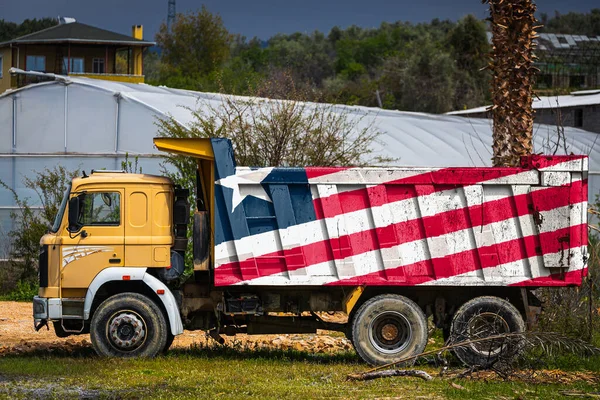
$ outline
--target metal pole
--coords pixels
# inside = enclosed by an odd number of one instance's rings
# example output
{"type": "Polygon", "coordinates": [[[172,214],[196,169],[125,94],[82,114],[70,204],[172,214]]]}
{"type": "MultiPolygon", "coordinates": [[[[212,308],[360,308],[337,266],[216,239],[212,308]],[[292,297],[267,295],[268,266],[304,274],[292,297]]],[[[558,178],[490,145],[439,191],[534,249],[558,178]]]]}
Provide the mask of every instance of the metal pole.
{"type": "Polygon", "coordinates": [[[12,152],[15,153],[16,151],[17,128],[17,95],[13,95],[12,97],[13,103],[12,134],[12,152]]]}
{"type": "Polygon", "coordinates": [[[115,154],[118,153],[119,137],[119,128],[120,108],[120,93],[118,93],[114,96],[116,96],[116,108],[115,129],[115,143],[114,148],[115,154]]]}
{"type": "MultiPolygon", "coordinates": [[[[17,129],[17,95],[12,95],[13,105],[13,119],[12,124],[13,134],[12,153],[16,153],[17,129]]],[[[13,156],[12,161],[12,188],[15,194],[16,192],[16,156],[13,156]]],[[[13,204],[17,205],[16,204],[16,199],[13,198],[13,204]]],[[[13,223],[11,220],[11,229],[14,229],[13,223]]]]}
{"type": "Polygon", "coordinates": [[[65,84],[64,101],[64,152],[67,153],[68,128],[68,85],[65,84]]]}

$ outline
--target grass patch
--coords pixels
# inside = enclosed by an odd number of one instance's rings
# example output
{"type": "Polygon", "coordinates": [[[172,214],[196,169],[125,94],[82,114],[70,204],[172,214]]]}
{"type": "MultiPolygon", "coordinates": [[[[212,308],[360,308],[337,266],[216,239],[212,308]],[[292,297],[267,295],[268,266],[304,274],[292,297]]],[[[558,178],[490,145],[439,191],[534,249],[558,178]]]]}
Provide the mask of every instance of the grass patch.
{"type": "MultiPolygon", "coordinates": [[[[361,372],[368,368],[352,351],[331,354],[257,348],[242,345],[230,347],[201,344],[187,349],[175,349],[165,356],[154,359],[102,359],[84,349],[76,353],[42,354],[0,357],[0,397],[27,398],[41,395],[45,398],[155,398],[162,399],[211,398],[244,399],[249,398],[274,399],[352,398],[461,399],[493,399],[497,398],[546,399],[561,398],[560,390],[595,391],[598,387],[586,381],[576,380],[567,384],[528,384],[524,382],[509,382],[493,379],[488,381],[452,380],[465,389],[452,386],[450,381],[437,378],[428,383],[414,378],[393,378],[362,382],[345,381],[347,374],[361,372]]],[[[437,377],[438,368],[422,365],[418,367],[437,377]]],[[[595,358],[589,365],[599,364],[600,358],[595,358]]]]}

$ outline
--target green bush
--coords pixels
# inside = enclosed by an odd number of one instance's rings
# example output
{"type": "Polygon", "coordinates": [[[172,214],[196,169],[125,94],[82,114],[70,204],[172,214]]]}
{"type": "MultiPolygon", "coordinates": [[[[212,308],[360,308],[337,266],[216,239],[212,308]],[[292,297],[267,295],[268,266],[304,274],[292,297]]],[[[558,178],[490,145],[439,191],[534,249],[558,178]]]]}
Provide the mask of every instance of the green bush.
{"type": "Polygon", "coordinates": [[[38,294],[38,285],[36,282],[28,281],[18,281],[15,288],[6,295],[0,296],[0,300],[5,301],[31,301],[34,296],[38,294]]]}
{"type": "Polygon", "coordinates": [[[0,270],[0,294],[7,294],[20,291],[18,286],[20,281],[22,289],[26,285],[37,286],[39,247],[40,238],[48,231],[57,213],[67,185],[75,176],[79,175],[79,171],[69,171],[60,165],[52,168],[46,168],[40,172],[35,172],[33,176],[23,178],[23,186],[36,192],[38,204],[42,205],[39,209],[30,205],[30,198],[21,199],[13,189],[0,180],[0,186],[11,192],[18,209],[10,214],[13,222],[13,230],[7,234],[12,244],[8,255],[8,264],[0,270]]]}

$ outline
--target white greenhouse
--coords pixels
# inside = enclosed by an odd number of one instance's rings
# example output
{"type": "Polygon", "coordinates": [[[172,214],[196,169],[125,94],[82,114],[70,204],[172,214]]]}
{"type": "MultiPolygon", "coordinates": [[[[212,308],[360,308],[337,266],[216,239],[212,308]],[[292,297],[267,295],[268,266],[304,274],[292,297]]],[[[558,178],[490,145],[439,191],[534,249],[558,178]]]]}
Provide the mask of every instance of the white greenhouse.
{"type": "MultiPolygon", "coordinates": [[[[140,165],[145,173],[159,173],[161,161],[151,139],[157,135],[156,117],[171,115],[183,125],[192,121],[192,112],[187,108],[220,107],[223,95],[180,90],[141,84],[129,84],[83,78],[57,77],[56,80],[23,87],[0,95],[0,179],[21,196],[36,200],[35,194],[23,187],[22,180],[34,172],[60,164],[70,169],[119,169],[126,154],[139,157],[140,165]]],[[[477,166],[490,165],[492,132],[489,120],[384,110],[376,108],[336,106],[332,109],[359,120],[357,128],[370,126],[382,133],[373,147],[375,154],[398,159],[394,164],[406,166],[477,166]]],[[[574,128],[565,128],[568,152],[590,155],[590,199],[600,190],[600,144],[599,135],[574,128]]],[[[0,234],[11,229],[10,213],[15,206],[12,194],[3,187],[0,191],[0,234]]],[[[535,152],[543,152],[549,140],[555,136],[556,127],[545,125],[535,125],[535,152]]],[[[320,107],[316,103],[309,107],[320,107]]]]}

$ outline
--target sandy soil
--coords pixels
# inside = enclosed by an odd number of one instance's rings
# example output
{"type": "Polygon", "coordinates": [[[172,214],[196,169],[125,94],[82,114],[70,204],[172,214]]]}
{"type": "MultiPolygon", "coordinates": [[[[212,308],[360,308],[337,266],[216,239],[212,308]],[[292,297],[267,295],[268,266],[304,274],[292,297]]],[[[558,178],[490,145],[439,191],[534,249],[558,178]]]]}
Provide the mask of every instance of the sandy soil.
{"type": "MultiPolygon", "coordinates": [[[[52,328],[48,329],[44,328],[36,332],[33,325],[32,310],[32,303],[16,302],[0,302],[0,355],[15,352],[24,352],[49,348],[74,347],[91,347],[89,335],[78,335],[63,339],[56,337],[52,328]]],[[[333,352],[352,349],[351,342],[337,332],[319,331],[318,334],[286,335],[237,335],[233,337],[224,337],[230,346],[236,342],[245,345],[285,349],[307,350],[318,352],[333,352]]],[[[176,337],[172,347],[186,348],[192,345],[210,342],[204,331],[186,331],[181,335],[176,337]]]]}

